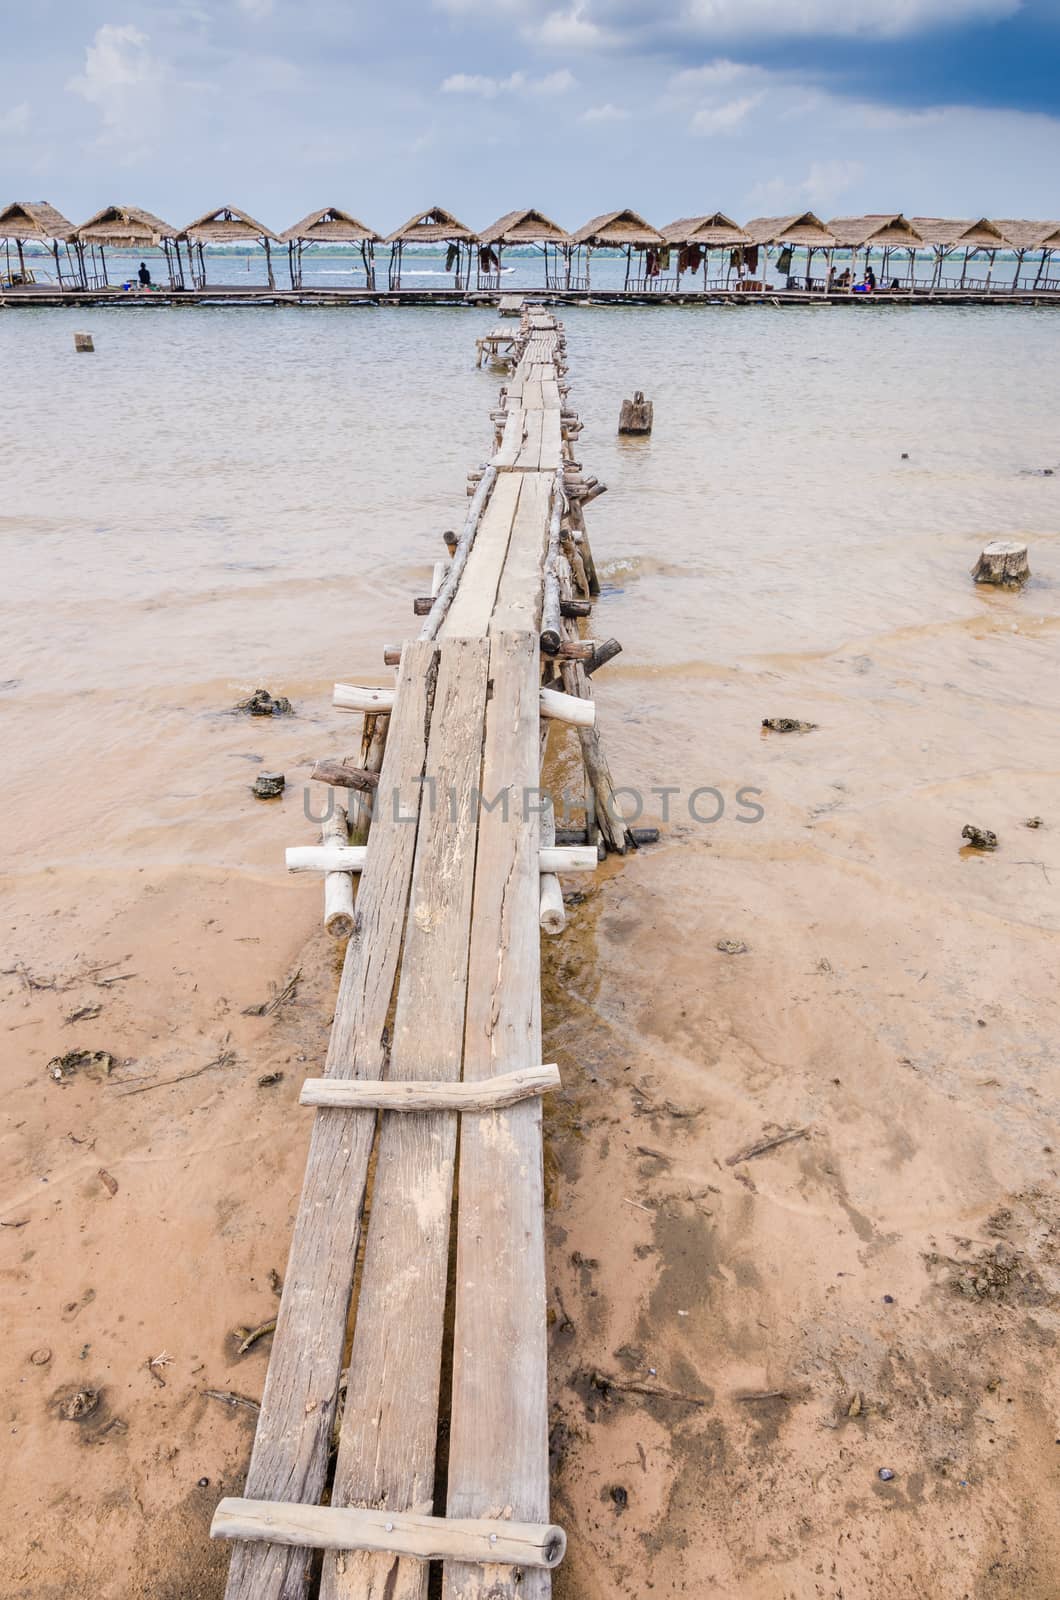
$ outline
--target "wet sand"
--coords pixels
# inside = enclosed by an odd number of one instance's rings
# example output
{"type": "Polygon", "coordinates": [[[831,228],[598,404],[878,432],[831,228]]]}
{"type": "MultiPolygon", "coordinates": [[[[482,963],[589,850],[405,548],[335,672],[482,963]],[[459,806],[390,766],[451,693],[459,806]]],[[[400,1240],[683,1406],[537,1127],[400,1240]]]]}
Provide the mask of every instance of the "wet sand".
{"type": "MultiPolygon", "coordinates": [[[[755,449],[729,398],[692,399],[695,359],[660,317],[567,317],[586,463],[612,486],[589,524],[608,583],[597,627],[626,646],[598,683],[601,722],[618,782],[679,788],[661,846],[604,868],[545,955],[546,1058],[560,1061],[566,1086],[547,1115],[555,1515],[570,1532],[558,1599],[689,1593],[765,1599],[1052,1596],[1060,1585],[1054,1502],[1060,1458],[1055,1350],[1060,1302],[1055,1137],[1060,834],[1056,797],[1058,490],[1021,469],[1047,464],[1054,398],[1007,382],[983,431],[973,407],[913,441],[901,416],[842,412],[863,363],[888,359],[812,323],[821,379],[805,414],[789,407],[755,449]],[[1020,596],[976,590],[967,573],[985,537],[1025,533],[1035,579],[1020,596]],[[657,401],[651,446],[619,447],[612,414],[632,375],[657,401]],[[710,784],[727,799],[718,823],[693,822],[685,797],[710,784]],[[997,853],[961,852],[966,821],[997,831],[997,853]],[[810,734],[762,734],[765,715],[817,722],[810,734]],[[740,823],[735,793],[758,788],[763,819],[740,823]],[[793,1129],[802,1135],[743,1162],[729,1158],[793,1129]]],[[[205,1539],[216,1498],[241,1487],[255,1417],[204,1392],[260,1396],[270,1339],[238,1355],[240,1336],[274,1313],[309,1135],[297,1090],[323,1059],[339,954],[319,931],[319,885],[283,878],[282,846],[308,837],[300,789],[313,757],[357,745],[326,704],[330,680],[380,663],[456,514],[463,469],[477,460],[493,379],[468,373],[480,318],[439,316],[407,337],[453,406],[446,438],[423,432],[413,481],[397,486],[371,419],[354,468],[324,443],[314,470],[397,520],[311,512],[299,435],[277,466],[277,506],[259,494],[208,528],[210,482],[192,489],[188,544],[158,529],[167,488],[189,471],[184,440],[133,504],[90,544],[87,528],[127,449],[83,509],[61,461],[46,526],[30,539],[26,506],[4,522],[10,567],[51,594],[51,630],[7,596],[4,621],[21,656],[3,693],[11,801],[1,1028],[6,1111],[0,1251],[7,1311],[0,1363],[8,1403],[6,1592],[19,1597],[220,1597],[228,1555],[205,1539]],[[258,681],[292,697],[297,716],[267,723],[228,714],[258,681]],[[71,1049],[109,1051],[115,1064],[54,1079],[47,1063],[71,1049]],[[283,801],[256,803],[248,788],[260,766],[289,774],[283,801]],[[246,1016],[301,972],[293,993],[269,1016],[246,1016]],[[297,540],[284,535],[294,495],[306,503],[297,540]],[[83,1392],[100,1396],[80,1421],[61,1414],[83,1392]]],[[[936,355],[952,384],[991,347],[1044,325],[1000,314],[942,330],[936,355]]],[[[786,392],[775,356],[738,342],[713,354],[764,417],[786,392]]],[[[250,404],[238,394],[213,422],[217,469],[238,483],[250,404]]],[[[926,361],[905,374],[930,397],[944,382],[926,361]]],[[[40,420],[40,485],[61,442],[40,420]]],[[[172,353],[143,349],[131,383],[172,353]]]]}

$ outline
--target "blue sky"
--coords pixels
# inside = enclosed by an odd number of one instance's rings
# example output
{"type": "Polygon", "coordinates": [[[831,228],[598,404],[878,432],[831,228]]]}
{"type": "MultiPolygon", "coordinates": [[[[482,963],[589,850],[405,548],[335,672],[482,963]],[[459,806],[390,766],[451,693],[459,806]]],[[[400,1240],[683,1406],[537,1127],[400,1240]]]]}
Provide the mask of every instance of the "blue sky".
{"type": "Polygon", "coordinates": [[[573,228],[597,211],[630,205],[659,225],[684,214],[723,209],[739,219],[812,207],[826,216],[864,210],[1060,218],[1060,0],[594,0],[385,0],[372,6],[336,0],[40,0],[26,7],[7,0],[4,9],[5,98],[0,104],[0,200],[43,197],[78,222],[109,201],[142,204],[178,226],[221,203],[240,205],[278,232],[317,205],[342,204],[385,233],[416,209],[442,203],[474,227],[517,205],[534,204],[573,228]]]}

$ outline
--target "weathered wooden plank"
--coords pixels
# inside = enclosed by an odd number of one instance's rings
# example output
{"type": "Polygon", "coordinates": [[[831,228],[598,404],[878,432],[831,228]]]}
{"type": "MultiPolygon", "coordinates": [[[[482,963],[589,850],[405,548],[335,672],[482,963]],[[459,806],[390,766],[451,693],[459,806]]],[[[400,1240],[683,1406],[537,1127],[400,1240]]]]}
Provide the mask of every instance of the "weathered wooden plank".
{"type": "MultiPolygon", "coordinates": [[[[453,1378],[447,1511],[453,1517],[502,1516],[534,1522],[548,1522],[547,1366],[541,1102],[529,1101],[503,1111],[467,1117],[462,1122],[453,1378]]],[[[483,812],[480,819],[470,948],[464,1078],[474,1080],[540,1061],[539,814],[518,802],[539,780],[539,652],[535,635],[506,633],[491,636],[491,695],[486,714],[483,791],[488,799],[507,788],[512,804],[483,812]]],[[[443,1568],[443,1596],[452,1600],[542,1600],[550,1594],[550,1575],[539,1569],[482,1567],[450,1562],[443,1568]]]]}
{"type": "Polygon", "coordinates": [[[442,627],[441,637],[449,639],[460,637],[483,637],[487,631],[507,553],[521,491],[521,475],[507,471],[500,475],[468,560],[462,580],[442,627]]]}
{"type": "Polygon", "coordinates": [[[562,459],[562,446],[560,413],[558,409],[550,409],[542,413],[541,422],[540,467],[542,471],[554,472],[560,467],[562,459]]]}
{"type": "Polygon", "coordinates": [[[255,1540],[334,1551],[383,1552],[389,1565],[396,1565],[399,1557],[412,1557],[421,1565],[429,1561],[455,1558],[486,1563],[552,1568],[560,1565],[567,1540],[562,1529],[554,1525],[534,1525],[497,1519],[452,1519],[391,1511],[329,1506],[298,1505],[228,1497],[219,1503],[211,1528],[211,1538],[255,1540]]]}
{"type": "MultiPolygon", "coordinates": [[[[245,1490],[248,1497],[304,1503],[318,1501],[323,1489],[338,1388],[367,1171],[377,1121],[373,1112],[317,1112],[245,1490]]],[[[326,1064],[327,1076],[379,1078],[386,1058],[385,1029],[394,984],[414,860],[437,644],[416,642],[405,645],[380,779],[380,794],[397,796],[401,813],[414,821],[395,821],[392,805],[380,805],[370,833],[367,862],[356,903],[357,927],[347,947],[326,1064]]],[[[305,1552],[267,1545],[238,1545],[233,1552],[225,1600],[303,1600],[309,1562],[305,1552]]]]}
{"type": "Polygon", "coordinates": [[[522,474],[519,504],[510,539],[507,560],[500,580],[489,626],[491,632],[518,630],[540,632],[543,585],[543,565],[547,545],[554,475],[522,474]]]}
{"type": "Polygon", "coordinates": [[[539,470],[540,463],[543,413],[539,410],[523,412],[524,434],[522,445],[514,464],[517,469],[535,471],[539,470]]]}
{"type": "Polygon", "coordinates": [[[509,394],[509,413],[506,419],[500,448],[491,459],[490,464],[495,467],[512,467],[517,460],[521,449],[525,427],[525,416],[520,404],[512,408],[511,403],[513,396],[509,394]]]}
{"type": "MultiPolygon", "coordinates": [[[[418,1116],[384,1115],[332,1499],[332,1503],[430,1513],[432,1508],[457,1116],[452,1112],[418,1116]]],[[[480,775],[489,655],[486,639],[460,639],[442,642],[427,763],[432,789],[421,818],[394,1027],[389,1076],[454,1083],[461,1072],[480,775]]],[[[425,1600],[428,1572],[424,1565],[392,1555],[351,1554],[325,1556],[320,1600],[385,1596],[390,1600],[425,1600]]]]}

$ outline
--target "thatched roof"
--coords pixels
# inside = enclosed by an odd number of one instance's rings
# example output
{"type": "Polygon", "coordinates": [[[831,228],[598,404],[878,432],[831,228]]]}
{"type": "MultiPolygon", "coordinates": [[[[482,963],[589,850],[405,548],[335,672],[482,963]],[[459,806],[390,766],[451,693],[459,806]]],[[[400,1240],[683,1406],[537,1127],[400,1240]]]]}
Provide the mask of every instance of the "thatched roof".
{"type": "Polygon", "coordinates": [[[696,244],[703,248],[715,248],[732,247],[751,242],[746,231],[725,214],[718,212],[704,216],[678,219],[660,230],[666,243],[677,246],[696,244]]]}
{"type": "Polygon", "coordinates": [[[801,214],[784,217],[760,218],[752,219],[745,226],[752,243],[760,245],[784,244],[795,246],[829,247],[837,242],[828,227],[813,213],[808,211],[801,214]]]}
{"type": "Polygon", "coordinates": [[[571,242],[570,235],[559,225],[539,211],[533,208],[512,211],[503,216],[480,234],[480,241],[484,244],[554,243],[558,245],[565,245],[571,242]]]}
{"type": "Polygon", "coordinates": [[[901,214],[871,214],[858,217],[844,217],[831,219],[826,225],[841,246],[916,246],[924,242],[921,233],[901,214]]]}
{"type": "Polygon", "coordinates": [[[1014,248],[1021,250],[1035,250],[1048,246],[1051,239],[1054,247],[1060,247],[1060,221],[1039,221],[1023,219],[998,219],[997,224],[1014,248]]]}
{"type": "Polygon", "coordinates": [[[25,239],[52,239],[65,242],[71,240],[75,232],[73,224],[48,203],[23,201],[9,204],[0,213],[0,237],[25,239]]]}
{"type": "Polygon", "coordinates": [[[386,237],[386,242],[432,243],[454,241],[478,243],[478,236],[442,207],[432,207],[425,211],[415,213],[403,226],[386,237]]]}
{"type": "Polygon", "coordinates": [[[77,240],[89,244],[141,247],[159,245],[162,240],[177,238],[177,230],[152,214],[139,208],[112,205],[104,208],[75,229],[77,240]]]}
{"type": "Polygon", "coordinates": [[[913,217],[911,221],[926,244],[951,248],[1008,248],[1010,242],[1000,225],[987,218],[974,220],[913,217]]]}
{"type": "Polygon", "coordinates": [[[660,245],[665,242],[661,233],[649,224],[635,211],[626,209],[603,214],[590,220],[573,235],[573,243],[600,247],[619,247],[629,245],[644,247],[660,245]]]}
{"type": "Polygon", "coordinates": [[[181,237],[203,243],[209,242],[216,243],[245,242],[262,238],[278,243],[276,234],[236,207],[222,206],[198,218],[183,230],[181,237]]]}
{"type": "Polygon", "coordinates": [[[327,207],[310,214],[279,235],[281,242],[292,242],[296,240],[350,243],[355,242],[380,242],[381,236],[349,213],[336,207],[327,207]]]}

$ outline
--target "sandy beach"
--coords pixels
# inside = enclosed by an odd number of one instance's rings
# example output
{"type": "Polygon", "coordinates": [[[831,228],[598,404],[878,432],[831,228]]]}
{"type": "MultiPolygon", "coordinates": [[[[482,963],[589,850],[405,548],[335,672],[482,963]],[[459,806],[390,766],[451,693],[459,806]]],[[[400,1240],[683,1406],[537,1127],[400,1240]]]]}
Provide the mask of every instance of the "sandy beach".
{"type": "MultiPolygon", "coordinates": [[[[1057,1336],[1060,1326],[1056,1128],[1060,847],[1055,720],[1060,609],[1054,359],[1060,328],[1047,314],[888,312],[839,327],[813,312],[749,318],[573,311],[565,315],[586,460],[611,491],[587,513],[605,588],[594,627],[624,644],[596,690],[615,780],[638,789],[662,842],[575,884],[566,934],[545,946],[544,1058],[561,1064],[565,1089],[548,1105],[546,1154],[553,1505],[571,1543],[554,1585],[559,1600],[691,1593],[757,1600],[1047,1599],[1060,1588],[1057,1336]],[[977,588],[968,572],[986,539],[1027,538],[1033,578],[1020,594],[977,588]],[[656,400],[651,442],[615,440],[617,405],[637,386],[656,400]],[[695,820],[687,797],[709,787],[726,801],[717,822],[695,820]],[[995,853],[965,848],[965,823],[997,831],[995,853]],[[812,732],[764,732],[763,717],[801,718],[812,732]],[[758,792],[761,820],[740,821],[737,790],[758,792]]],[[[61,312],[5,319],[0,348],[27,395],[17,481],[0,522],[10,580],[1,602],[9,789],[0,1024],[6,1109],[0,1239],[5,1307],[7,1578],[11,1600],[217,1600],[229,1557],[206,1536],[217,1498],[242,1487],[271,1340],[246,1340],[275,1315],[310,1130],[297,1093],[325,1052],[342,951],[320,929],[320,884],[285,877],[283,846],[311,840],[302,794],[315,758],[357,748],[357,723],[330,712],[331,682],[356,672],[376,682],[462,506],[463,473],[482,457],[495,376],[472,367],[481,315],[404,310],[352,324],[329,313],[240,314],[96,316],[97,366],[77,368],[61,312]],[[231,708],[259,684],[292,698],[294,716],[258,720],[231,708]],[[286,772],[283,800],[261,803],[249,791],[257,770],[286,772]]],[[[549,776],[561,788],[571,757],[561,749],[549,776]]]]}

